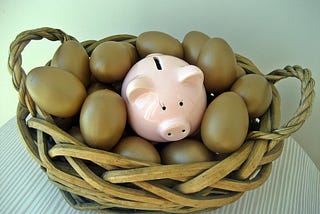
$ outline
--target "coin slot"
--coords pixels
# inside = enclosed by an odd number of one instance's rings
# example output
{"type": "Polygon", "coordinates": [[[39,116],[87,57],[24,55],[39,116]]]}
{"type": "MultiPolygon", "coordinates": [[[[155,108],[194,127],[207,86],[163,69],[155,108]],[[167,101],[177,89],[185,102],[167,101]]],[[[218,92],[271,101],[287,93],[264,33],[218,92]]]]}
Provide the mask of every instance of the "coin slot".
{"type": "Polygon", "coordinates": [[[158,70],[162,70],[162,65],[161,67],[160,61],[157,57],[153,57],[155,63],[158,70]]]}

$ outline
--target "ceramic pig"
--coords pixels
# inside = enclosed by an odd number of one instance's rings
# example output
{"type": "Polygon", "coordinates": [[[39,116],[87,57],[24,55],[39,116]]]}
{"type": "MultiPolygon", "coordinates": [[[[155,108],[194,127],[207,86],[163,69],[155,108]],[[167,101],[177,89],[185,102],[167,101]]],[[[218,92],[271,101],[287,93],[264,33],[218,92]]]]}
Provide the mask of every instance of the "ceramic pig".
{"type": "Polygon", "coordinates": [[[167,55],[155,54],[151,54],[138,62],[130,69],[123,82],[121,94],[125,101],[127,106],[128,116],[129,123],[136,133],[142,137],[151,141],[158,142],[176,141],[184,138],[197,130],[201,122],[206,106],[206,92],[203,84],[204,78],[203,72],[197,67],[186,62],[179,58],[167,55]]]}

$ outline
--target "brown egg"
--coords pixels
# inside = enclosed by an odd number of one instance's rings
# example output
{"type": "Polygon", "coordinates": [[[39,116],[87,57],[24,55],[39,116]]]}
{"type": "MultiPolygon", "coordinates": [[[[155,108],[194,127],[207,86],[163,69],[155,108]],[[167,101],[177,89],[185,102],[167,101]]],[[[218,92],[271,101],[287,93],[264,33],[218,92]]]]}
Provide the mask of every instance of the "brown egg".
{"type": "Polygon", "coordinates": [[[207,148],[214,152],[224,153],[228,153],[232,152],[236,150],[241,146],[245,139],[247,134],[249,123],[248,111],[247,110],[246,105],[241,96],[234,92],[225,92],[220,95],[214,100],[210,103],[205,112],[201,125],[201,136],[204,143],[207,148]]]}
{"type": "Polygon", "coordinates": [[[182,45],[178,40],[167,34],[162,32],[156,31],[150,31],[140,34],[137,38],[136,43],[136,47],[141,58],[143,58],[152,53],[161,53],[163,54],[175,56],[179,58],[183,58],[183,49],[182,45]]]}
{"type": "Polygon", "coordinates": [[[26,80],[26,86],[29,93],[34,102],[43,110],[52,115],[59,117],[70,117],[76,115],[80,110],[81,106],[83,102],[86,97],[86,92],[85,88],[79,79],[72,74],[66,71],[59,68],[45,66],[32,69],[27,75],[26,80]]]}
{"type": "Polygon", "coordinates": [[[129,136],[131,137],[126,137],[120,140],[119,142],[113,150],[113,152],[129,158],[138,160],[152,162],[156,163],[160,163],[161,161],[160,156],[158,152],[153,145],[149,142],[140,137],[136,136],[129,136]]]}
{"type": "Polygon", "coordinates": [[[221,93],[229,89],[234,81],[235,81],[237,76],[236,65],[236,60],[233,51],[226,41],[220,38],[210,38],[202,47],[197,62],[197,66],[203,71],[204,75],[204,84],[207,91],[211,93],[211,92],[216,93],[221,93]]]}
{"type": "Polygon", "coordinates": [[[162,161],[165,164],[182,164],[199,162],[210,161],[213,159],[213,154],[200,142],[195,140],[189,139],[184,139],[179,141],[173,142],[164,147],[161,151],[161,155],[162,161]]]}
{"type": "Polygon", "coordinates": [[[57,50],[56,51],[53,57],[51,62],[51,66],[60,68],[70,72],[80,79],[84,86],[88,86],[90,78],[89,63],[89,57],[86,51],[82,45],[78,42],[73,40],[69,40],[61,44],[57,50]]]}
{"type": "Polygon", "coordinates": [[[124,102],[121,96],[114,92],[107,89],[95,91],[87,97],[81,109],[80,118],[80,129],[83,136],[86,142],[90,147],[102,149],[106,150],[110,150],[119,140],[124,130],[126,123],[126,107],[124,102]]]}
{"type": "Polygon", "coordinates": [[[134,65],[138,60],[138,54],[136,49],[135,46],[130,43],[126,42],[122,42],[126,47],[129,53],[131,61],[131,65],[134,65]]]}
{"type": "Polygon", "coordinates": [[[266,112],[270,105],[272,100],[272,90],[271,86],[264,76],[256,74],[249,74],[244,76],[243,76],[236,81],[231,88],[231,90],[239,94],[244,100],[247,106],[250,118],[254,118],[258,117],[262,115],[266,112]]]}
{"type": "Polygon", "coordinates": [[[90,69],[95,78],[100,81],[106,83],[110,83],[122,80],[125,76],[131,67],[131,58],[130,54],[126,45],[121,42],[108,41],[100,44],[94,49],[91,55],[90,60],[90,69]]]}
{"type": "Polygon", "coordinates": [[[199,54],[202,47],[206,42],[209,38],[210,37],[201,32],[197,31],[192,31],[188,33],[187,33],[184,38],[182,43],[184,51],[184,57],[187,62],[191,64],[196,65],[199,54]]]}

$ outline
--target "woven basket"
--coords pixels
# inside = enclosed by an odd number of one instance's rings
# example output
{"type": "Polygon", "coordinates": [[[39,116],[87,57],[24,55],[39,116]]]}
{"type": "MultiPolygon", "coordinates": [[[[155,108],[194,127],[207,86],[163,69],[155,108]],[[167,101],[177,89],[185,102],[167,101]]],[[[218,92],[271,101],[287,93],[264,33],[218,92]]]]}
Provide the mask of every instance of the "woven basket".
{"type": "MultiPolygon", "coordinates": [[[[113,153],[87,147],[58,127],[51,116],[37,107],[26,90],[25,82],[26,74],[21,66],[22,62],[21,53],[31,40],[39,40],[45,38],[52,41],[58,40],[62,42],[76,39],[57,29],[43,28],[21,32],[11,44],[8,64],[14,87],[19,93],[19,102],[17,110],[17,122],[22,141],[29,153],[44,170],[50,181],[60,189],[67,202],[76,209],[96,209],[120,212],[143,211],[161,211],[173,213],[182,213],[217,208],[233,202],[240,198],[244,192],[257,188],[267,180],[271,171],[272,162],[280,156],[283,148],[283,140],[299,129],[311,111],[311,107],[314,95],[314,81],[311,77],[311,72],[298,66],[288,66],[283,69],[277,69],[265,76],[272,86],[273,97],[271,105],[266,113],[261,117],[259,126],[256,130],[248,133],[245,143],[236,151],[218,161],[196,163],[190,164],[162,165],[129,159],[113,153]],[[301,83],[301,97],[299,105],[291,120],[286,124],[280,127],[280,96],[274,85],[278,81],[288,77],[296,77],[301,83]]],[[[115,35],[98,41],[90,40],[81,43],[90,55],[93,49],[99,44],[105,41],[127,41],[134,45],[137,37],[129,35],[115,35]]],[[[248,59],[236,53],[237,63],[248,73],[255,73],[262,74],[256,66],[248,59]]]]}

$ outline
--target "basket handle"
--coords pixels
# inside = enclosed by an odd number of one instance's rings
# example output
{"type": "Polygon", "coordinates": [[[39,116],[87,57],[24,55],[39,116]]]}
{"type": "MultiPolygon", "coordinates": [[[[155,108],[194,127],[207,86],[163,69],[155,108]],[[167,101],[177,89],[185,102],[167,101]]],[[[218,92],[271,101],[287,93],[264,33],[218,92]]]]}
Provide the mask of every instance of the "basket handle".
{"type": "Polygon", "coordinates": [[[283,69],[278,69],[271,72],[265,76],[269,82],[273,83],[273,84],[281,80],[289,77],[293,77],[297,78],[300,82],[301,86],[300,90],[301,94],[299,105],[292,117],[286,124],[280,127],[269,132],[255,131],[250,132],[247,137],[249,139],[277,140],[282,140],[288,137],[299,129],[303,124],[308,116],[310,116],[312,109],[312,105],[315,94],[314,89],[315,82],[311,77],[311,72],[308,68],[303,69],[297,65],[295,66],[287,66],[283,69]]]}
{"type": "Polygon", "coordinates": [[[8,70],[12,76],[12,80],[14,87],[19,93],[19,100],[22,105],[28,108],[31,113],[35,115],[35,107],[33,102],[31,98],[28,94],[25,86],[25,82],[26,74],[22,66],[22,57],[21,53],[31,40],[40,40],[44,38],[53,41],[61,40],[59,41],[64,42],[70,40],[76,40],[75,38],[67,34],[59,29],[55,29],[46,27],[41,28],[30,30],[25,31],[19,34],[11,44],[9,50],[10,52],[8,60],[8,70]]]}

